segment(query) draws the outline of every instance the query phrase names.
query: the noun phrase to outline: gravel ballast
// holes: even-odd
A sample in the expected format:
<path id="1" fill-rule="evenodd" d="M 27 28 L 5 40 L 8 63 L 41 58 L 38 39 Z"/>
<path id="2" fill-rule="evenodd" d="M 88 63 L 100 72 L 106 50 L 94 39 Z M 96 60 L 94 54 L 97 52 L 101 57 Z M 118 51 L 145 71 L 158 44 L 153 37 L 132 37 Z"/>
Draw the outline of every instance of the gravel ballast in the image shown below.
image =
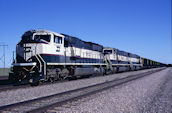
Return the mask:
<path id="1" fill-rule="evenodd" d="M 124 84 L 101 92 L 72 102 L 73 103 L 68 103 L 59 107 L 56 107 L 50 110 L 47 111 L 51 112 L 59 112 L 66 113 L 70 112 L 77 113 L 144 113 L 170 113 L 172 108 L 172 92 L 171 94 L 172 88 L 172 68 L 168 68 L 164 70 L 136 80 Z"/>
<path id="2" fill-rule="evenodd" d="M 152 70 L 157 70 L 155 69 L 147 69 L 149 70 L 144 70 L 138 71 L 128 72 L 116 74 L 111 75 L 107 76 L 94 77 L 86 79 L 82 79 L 71 81 L 58 83 L 39 86 L 35 87 L 31 87 L 24 89 L 11 90 L 7 91 L 0 92 L 0 106 L 8 105 L 11 104 L 24 101 L 33 99 L 41 97 L 55 94 L 71 90 L 75 89 L 92 85 L 105 82 L 108 81 L 114 80 L 115 79 L 122 78 L 126 77 L 130 75 L 134 75 L 145 72 Z"/>

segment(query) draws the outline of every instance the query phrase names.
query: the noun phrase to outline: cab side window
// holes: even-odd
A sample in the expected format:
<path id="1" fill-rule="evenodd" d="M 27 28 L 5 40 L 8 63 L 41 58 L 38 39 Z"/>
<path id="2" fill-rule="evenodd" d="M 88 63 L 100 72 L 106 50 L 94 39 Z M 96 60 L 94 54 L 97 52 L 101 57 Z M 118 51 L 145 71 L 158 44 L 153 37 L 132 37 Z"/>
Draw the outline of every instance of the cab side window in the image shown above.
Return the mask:
<path id="1" fill-rule="evenodd" d="M 62 37 L 54 36 L 54 43 L 61 44 L 62 44 Z"/>

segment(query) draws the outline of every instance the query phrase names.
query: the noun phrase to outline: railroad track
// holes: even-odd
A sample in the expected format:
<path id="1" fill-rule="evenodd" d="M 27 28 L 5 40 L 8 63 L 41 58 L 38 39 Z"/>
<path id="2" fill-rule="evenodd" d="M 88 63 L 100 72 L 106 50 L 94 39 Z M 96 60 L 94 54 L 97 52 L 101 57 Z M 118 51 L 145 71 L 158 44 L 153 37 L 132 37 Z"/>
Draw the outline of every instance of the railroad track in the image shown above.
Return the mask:
<path id="1" fill-rule="evenodd" d="M 7 91 L 9 91 L 10 89 L 10 91 L 14 90 L 23 89 L 30 87 L 31 87 L 29 83 L 15 84 L 15 85 L 11 83 L 7 83 L 9 84 L 1 85 L 0 86 L 0 92 Z M 52 83 L 48 82 L 44 82 L 42 83 L 38 86 L 37 87 L 44 85 L 55 84 L 64 82 L 68 82 L 67 78 L 66 80 L 60 81 L 55 81 Z M 91 78 L 97 77 L 101 77 L 103 76 L 94 75 L 90 77 L 93 77 Z M 84 79 L 89 77 L 83 77 L 80 79 Z M 107 74 L 106 76 L 108 76 Z"/>
<path id="2" fill-rule="evenodd" d="M 4 84 L 2 85 L 0 84 L 0 92 L 7 91 L 11 90 L 9 91 L 20 89 L 24 89 L 30 87 L 31 87 L 29 83 L 25 83 L 25 82 L 21 84 L 13 84 L 9 82 L 6 83 L 8 84 Z M 52 83 L 48 82 L 44 82 L 39 85 L 38 87 L 42 85 L 57 84 L 58 83 L 67 82 L 70 80 L 65 79 L 67 80 L 59 81 L 55 81 Z M 93 76 L 89 76 L 93 78 L 96 77 L 100 77 L 102 76 L 94 75 Z M 81 77 L 81 79 L 83 79 L 88 78 L 88 77 Z M 1 84 L 1 81 L 5 81 L 3 80 L 0 80 L 0 82 Z M 120 71 L 119 73 L 121 73 Z M 6 81 L 8 80 L 4 80 Z"/>
<path id="3" fill-rule="evenodd" d="M 44 112 L 48 109 L 52 109 L 51 108 L 63 105 L 68 102 L 77 100 L 78 99 L 94 94 L 113 87 L 116 86 L 121 85 L 125 83 L 127 83 L 134 80 L 147 76 L 160 71 L 164 69 L 166 68 L 164 68 L 162 69 L 161 69 L 150 71 L 143 73 L 135 75 L 132 75 L 125 78 L 117 79 L 111 81 L 107 81 L 103 83 L 98 84 L 73 90 L 65 92 L 52 95 L 35 99 L 26 101 L 13 104 L 0 107 L 0 111 L 16 113 L 29 112 L 33 113 Z"/>
<path id="4" fill-rule="evenodd" d="M 0 85 L 0 92 L 7 91 L 8 91 L 11 90 L 9 91 L 20 89 L 28 88 L 29 87 L 33 87 L 29 85 L 31 84 L 27 83 L 24 83 L 26 84 L 15 84 L 17 85 L 10 84 L 4 85 Z M 64 81 L 55 81 L 52 83 L 51 84 L 54 84 L 62 82 L 67 82 L 67 80 L 62 80 Z M 41 83 L 40 86 L 46 85 L 49 85 L 51 83 L 49 82 L 43 82 L 45 83 Z M 39 86 L 35 86 L 38 87 L 39 87 Z"/>
<path id="5" fill-rule="evenodd" d="M 0 92 L 6 91 L 10 91 L 8 90 L 12 91 L 13 90 L 22 89 L 26 88 L 31 87 L 29 83 L 15 84 L 9 83 L 8 81 L 8 84 L 6 84 L 0 85 Z M 65 82 L 68 82 L 70 80 L 75 80 L 75 79 L 69 79 L 69 80 L 67 79 L 63 80 L 58 80 L 51 83 L 52 82 L 44 82 L 42 83 L 38 86 L 37 87 L 45 85 L 54 84 Z M 81 79 L 90 78 L 88 77 L 81 77 Z M 91 76 L 94 77 L 100 77 L 102 76 L 93 75 L 95 76 Z M 75 78 L 77 79 L 79 78 Z"/>
<path id="6" fill-rule="evenodd" d="M 31 86 L 27 84 L 27 85 L 14 86 L 10 84 L 11 85 L 4 85 L 0 86 L 0 92 L 12 90 L 22 89 L 26 88 L 31 87 Z"/>

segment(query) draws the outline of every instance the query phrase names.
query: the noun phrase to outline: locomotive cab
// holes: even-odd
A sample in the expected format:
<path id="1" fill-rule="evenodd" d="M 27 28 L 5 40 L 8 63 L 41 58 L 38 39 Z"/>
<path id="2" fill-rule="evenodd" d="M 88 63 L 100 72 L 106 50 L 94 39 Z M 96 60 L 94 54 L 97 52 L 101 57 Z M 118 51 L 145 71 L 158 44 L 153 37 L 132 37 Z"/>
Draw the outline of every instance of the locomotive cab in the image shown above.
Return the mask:
<path id="1" fill-rule="evenodd" d="M 44 30 L 32 30 L 25 32 L 22 36 L 21 41 L 17 44 L 16 51 L 16 60 L 13 64 L 11 77 L 17 79 L 14 81 L 22 81 L 25 79 L 29 79 L 29 82 L 32 82 L 42 80 L 46 80 L 47 78 L 47 62 L 52 62 L 53 59 L 52 56 L 61 56 L 64 55 L 64 50 L 63 52 L 64 46 L 64 36 L 60 34 Z M 57 64 L 60 60 L 61 62 L 61 58 L 55 58 L 56 61 L 57 59 Z M 34 79 L 31 78 L 35 77 L 34 78 Z"/>
<path id="2" fill-rule="evenodd" d="M 111 59 L 113 59 L 115 54 L 116 54 L 114 49 L 112 48 L 104 48 L 103 51 L 103 55 L 104 53 L 105 57 L 107 57 Z"/>
<path id="3" fill-rule="evenodd" d="M 53 41 L 53 45 L 55 48 L 55 52 L 56 54 L 59 53 L 62 55 L 64 55 L 63 51 L 62 51 L 64 48 L 64 38 L 60 36 L 55 35 L 52 37 Z"/>

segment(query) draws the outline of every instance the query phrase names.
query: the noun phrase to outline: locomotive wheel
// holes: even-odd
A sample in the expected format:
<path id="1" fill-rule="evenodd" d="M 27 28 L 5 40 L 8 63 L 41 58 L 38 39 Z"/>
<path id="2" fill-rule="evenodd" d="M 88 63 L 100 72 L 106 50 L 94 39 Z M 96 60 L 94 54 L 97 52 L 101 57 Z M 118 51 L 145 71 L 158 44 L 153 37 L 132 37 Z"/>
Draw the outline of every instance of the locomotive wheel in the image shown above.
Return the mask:
<path id="1" fill-rule="evenodd" d="M 29 84 L 32 86 L 38 86 L 39 85 L 39 81 L 32 83 Z"/>
<path id="2" fill-rule="evenodd" d="M 68 77 L 69 82 L 71 80 L 77 80 L 77 77 L 75 76 L 72 76 Z"/>
<path id="3" fill-rule="evenodd" d="M 49 79 L 52 84 L 55 80 L 53 77 L 50 77 Z"/>
<path id="4" fill-rule="evenodd" d="M 106 70 L 105 73 L 105 75 L 108 75 L 112 72 L 110 70 Z"/>
<path id="5" fill-rule="evenodd" d="M 69 77 L 69 71 L 67 69 L 63 69 L 60 74 L 59 79 L 62 80 L 63 80 Z"/>

